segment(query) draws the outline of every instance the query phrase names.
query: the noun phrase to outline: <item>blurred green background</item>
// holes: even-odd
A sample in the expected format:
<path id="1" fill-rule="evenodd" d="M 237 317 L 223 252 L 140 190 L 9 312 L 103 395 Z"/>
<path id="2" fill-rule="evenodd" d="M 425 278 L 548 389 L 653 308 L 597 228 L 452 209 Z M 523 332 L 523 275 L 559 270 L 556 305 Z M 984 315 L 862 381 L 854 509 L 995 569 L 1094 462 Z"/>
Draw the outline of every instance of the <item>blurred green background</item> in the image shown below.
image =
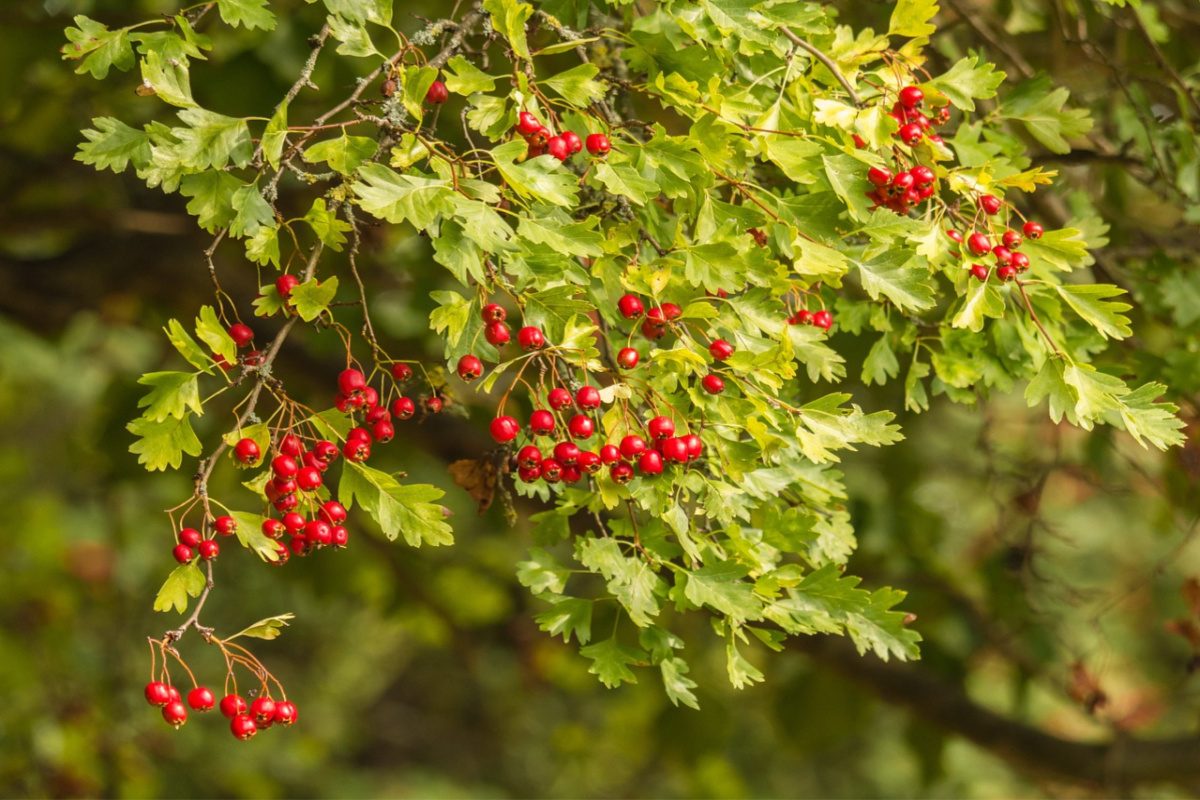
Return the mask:
<path id="1" fill-rule="evenodd" d="M 0 636 L 0 795 L 71 797 L 877 797 L 1191 796 L 1190 776 L 1136 787 L 1113 785 L 1060 764 L 1045 770 L 961 738 L 962 728 L 908 707 L 895 691 L 910 676 L 969 698 L 964 709 L 990 709 L 1035 732 L 1084 741 L 1190 735 L 1198 712 L 1194 647 L 1166 624 L 1189 616 L 1182 585 L 1197 573 L 1200 454 L 1193 445 L 1164 456 L 1144 452 L 1118 431 L 1057 428 L 1014 393 L 965 408 L 935 397 L 930 413 L 901 416 L 907 442 L 845 460 L 861 547 L 851 566 L 871 585 L 903 588 L 925 642 L 920 665 L 858 674 L 820 647 L 749 653 L 768 682 L 738 693 L 727 684 L 722 644 L 700 619 L 688 642 L 702 711 L 673 708 L 656 682 L 606 691 L 572 646 L 540 633 L 531 617 L 541 610 L 513 576 L 531 541 L 521 525 L 509 528 L 498 504 L 481 517 L 444 467 L 489 448 L 482 402 L 463 392 L 454 411 L 405 431 L 379 464 L 445 488 L 458 540 L 453 548 L 415 550 L 352 527 L 350 548 L 268 569 L 228 547 L 205 618 L 226 632 L 278 612 L 298 615 L 281 638 L 253 646 L 299 706 L 300 724 L 238 743 L 222 718 L 195 716 L 177 733 L 140 696 L 151 669 L 146 638 L 174 625 L 149 607 L 172 563 L 166 510 L 191 494 L 189 475 L 148 475 L 137 465 L 124 424 L 136 413 L 138 376 L 176 360 L 159 329 L 171 317 L 189 320 L 212 293 L 202 254 L 208 243 L 176 197 L 150 192 L 130 175 L 101 174 L 72 160 L 82 126 L 107 114 L 135 125 L 166 113 L 162 104 L 136 96 L 136 71 L 98 83 L 59 60 L 62 31 L 79 12 L 116 26 L 178 9 L 166 0 L 6 0 L 0 9 Z M 1064 172 L 1032 210 L 1053 226 L 1072 220 L 1109 245 L 1093 269 L 1135 294 L 1137 339 L 1110 358 L 1172 385 L 1191 425 L 1200 381 L 1200 283 L 1196 271 L 1199 165 L 1194 130 L 1200 13 L 1193 2 L 1143 3 L 1140 12 L 1094 0 L 943 2 L 932 70 L 976 48 L 1019 80 L 1047 70 L 1097 121 L 1093 133 L 1068 157 L 1043 153 L 1031 140 L 1031 160 Z M 210 67 L 192 72 L 196 95 L 225 114 L 263 114 L 286 91 L 308 52 L 303 39 L 320 26 L 319 9 L 288 0 L 283 25 L 266 37 L 216 27 Z M 380 229 L 366 242 L 378 323 L 397 357 L 441 358 L 428 329 L 429 292 L 444 285 L 422 238 Z M 340 343 L 310 334 L 292 338 L 278 366 L 286 382 L 331 400 Z M 232 247 L 216 254 L 222 282 L 241 303 L 252 297 L 259 278 Z M 215 685 L 223 671 L 218 655 L 191 636 L 180 647 L 198 677 Z M 885 27 L 891 4 L 864 1 L 841 11 L 847 25 Z M 353 87 L 353 65 L 322 60 L 313 78 L 321 88 Z M 901 386 L 855 391 L 869 409 L 903 407 Z M 398 13 L 435 18 L 448 8 L 430 0 L 398 6 Z M 866 347 L 844 334 L 833 341 L 856 369 Z M 211 415 L 198 432 L 213 438 L 229 420 Z M 225 468 L 212 491 L 237 491 Z"/>

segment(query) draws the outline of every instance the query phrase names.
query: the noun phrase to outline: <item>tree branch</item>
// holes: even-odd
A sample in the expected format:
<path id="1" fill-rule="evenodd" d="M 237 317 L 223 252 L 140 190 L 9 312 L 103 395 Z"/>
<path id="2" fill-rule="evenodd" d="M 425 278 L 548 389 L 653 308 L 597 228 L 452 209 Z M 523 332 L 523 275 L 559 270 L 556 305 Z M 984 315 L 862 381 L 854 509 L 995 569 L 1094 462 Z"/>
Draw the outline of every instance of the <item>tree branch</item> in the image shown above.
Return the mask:
<path id="1" fill-rule="evenodd" d="M 810 53 L 830 71 L 847 92 L 854 105 L 861 108 L 862 102 L 847 79 L 834 62 L 828 56 L 806 40 L 798 36 L 785 26 L 781 26 L 781 30 L 785 36 L 798 46 Z"/>

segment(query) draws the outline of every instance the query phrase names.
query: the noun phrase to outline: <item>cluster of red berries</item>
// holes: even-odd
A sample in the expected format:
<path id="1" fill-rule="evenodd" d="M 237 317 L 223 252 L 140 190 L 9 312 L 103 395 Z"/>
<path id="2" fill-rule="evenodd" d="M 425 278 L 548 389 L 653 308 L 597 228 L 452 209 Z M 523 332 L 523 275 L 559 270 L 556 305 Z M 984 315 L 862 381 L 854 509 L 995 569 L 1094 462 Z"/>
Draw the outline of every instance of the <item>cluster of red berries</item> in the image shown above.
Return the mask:
<path id="1" fill-rule="evenodd" d="M 643 319 L 640 329 L 642 334 L 651 341 L 658 341 L 664 337 L 682 315 L 682 309 L 675 303 L 665 302 L 646 311 L 645 304 L 636 295 L 626 294 L 618 300 L 617 309 L 625 319 L 632 320 Z M 625 369 L 634 369 L 640 361 L 640 353 L 632 347 L 624 347 L 618 353 L 616 359 L 619 366 Z M 715 395 L 722 393 L 725 387 L 724 380 L 718 375 L 711 373 L 701 378 L 701 386 L 707 393 Z M 712 357 L 718 361 L 724 361 L 734 352 L 731 344 L 719 339 L 710 349 L 717 348 Z M 717 352 L 724 354 L 718 358 Z M 728 354 L 724 353 L 728 347 Z"/>
<path id="2" fill-rule="evenodd" d="M 483 331 L 486 341 L 499 349 L 511 341 L 511 331 L 506 323 L 507 311 L 497 303 L 489 303 L 481 308 L 480 315 L 484 325 Z M 517 340 L 519 346 L 529 353 L 543 348 L 546 344 L 544 333 L 537 326 L 524 326 L 518 332 Z M 475 356 L 464 356 L 459 363 L 458 374 L 466 381 L 475 380 L 482 372 L 482 364 Z"/>
<path id="3" fill-rule="evenodd" d="M 1018 275 L 1027 272 L 1030 266 L 1030 259 L 1026 254 L 1018 251 L 1025 239 L 1037 240 L 1044 234 L 1043 225 L 1034 221 L 1025 221 L 1021 232 L 1009 229 L 1000 232 L 1000 244 L 994 244 L 994 235 L 981 232 L 974 232 L 965 237 L 958 231 L 953 229 L 947 230 L 947 235 L 952 241 L 964 245 L 971 255 L 981 259 L 990 254 L 995 260 L 995 274 L 1001 281 L 1011 281 Z M 984 261 L 974 261 L 969 267 L 972 275 L 980 281 L 986 281 L 993 269 Z M 987 214 L 996 214 L 1000 209 L 1003 202 L 991 195 L 984 195 L 980 200 L 980 206 Z M 954 257 L 962 257 L 961 252 L 954 252 Z"/>
<path id="4" fill-rule="evenodd" d="M 229 719 L 231 732 L 237 739 L 246 740 L 254 737 L 259 730 L 264 730 L 277 724 L 284 727 L 292 725 L 297 720 L 297 710 L 294 704 L 286 700 L 276 702 L 266 695 L 258 696 L 249 705 L 240 695 L 228 694 L 221 699 L 219 706 L 221 713 Z M 201 713 L 208 712 L 217 706 L 215 695 L 209 688 L 198 685 L 188 693 L 186 706 L 178 689 L 161 681 L 152 681 L 145 686 L 145 698 L 152 706 L 161 707 L 164 720 L 174 728 L 179 729 L 188 719 L 188 709 Z"/>
<path id="5" fill-rule="evenodd" d="M 933 197 L 937 191 L 935 174 L 930 167 L 919 164 L 907 170 L 894 173 L 886 167 L 871 167 L 868 171 L 867 179 L 875 188 L 865 194 L 873 203 L 871 210 L 880 207 L 885 207 L 898 214 L 905 215 L 914 207 Z"/>
<path id="6" fill-rule="evenodd" d="M 548 153 L 560 161 L 565 161 L 585 148 L 592 156 L 601 157 L 607 154 L 611 149 L 611 143 L 606 134 L 598 133 L 589 134 L 586 138 L 586 143 L 577 133 L 567 130 L 558 135 L 552 135 L 550 130 L 539 121 L 531 112 L 524 111 L 519 114 L 516 130 L 528 143 L 528 157 L 532 158 Z"/>
<path id="7" fill-rule="evenodd" d="M 204 561 L 211 561 L 217 558 L 221 549 L 213 536 L 205 537 L 195 528 L 185 527 L 176 534 L 177 543 L 173 549 L 172 554 L 176 561 L 182 564 L 190 563 L 198 557 Z M 237 521 L 230 516 L 221 516 L 213 520 L 211 526 L 213 533 L 226 536 L 233 535 L 237 530 Z"/>
<path id="8" fill-rule="evenodd" d="M 949 107 L 941 107 L 931 119 L 919 110 L 924 101 L 924 92 L 918 87 L 909 85 L 899 91 L 897 99 L 888 115 L 895 119 L 900 126 L 894 137 L 913 148 L 925 138 L 934 143 L 942 143 L 942 137 L 931 130 L 936 126 L 940 126 L 949 121 Z"/>
<path id="9" fill-rule="evenodd" d="M 821 328 L 827 332 L 831 329 L 833 322 L 833 318 L 831 312 L 826 309 L 821 309 L 814 312 L 807 309 L 800 309 L 787 320 L 791 325 L 809 325 Z"/>
<path id="10" fill-rule="evenodd" d="M 237 364 L 230 364 L 223 355 L 213 354 L 214 361 L 225 371 L 229 371 L 239 364 L 247 366 L 258 366 L 262 364 L 264 357 L 260 350 L 251 350 L 239 356 Z M 229 327 L 228 333 L 240 350 L 249 346 L 254 338 L 254 330 L 243 324 L 237 323 Z"/>

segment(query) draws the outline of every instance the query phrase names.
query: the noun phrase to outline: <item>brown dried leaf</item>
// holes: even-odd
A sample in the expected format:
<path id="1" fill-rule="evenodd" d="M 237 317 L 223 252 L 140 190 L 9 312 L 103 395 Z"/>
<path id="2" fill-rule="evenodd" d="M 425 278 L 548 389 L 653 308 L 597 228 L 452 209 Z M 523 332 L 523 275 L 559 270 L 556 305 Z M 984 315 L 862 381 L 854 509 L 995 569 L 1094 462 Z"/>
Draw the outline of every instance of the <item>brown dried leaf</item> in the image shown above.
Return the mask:
<path id="1" fill-rule="evenodd" d="M 1188 640 L 1194 650 L 1200 650 L 1200 626 L 1193 617 L 1186 619 L 1180 619 L 1168 620 L 1164 625 L 1165 629 L 1169 632 L 1180 636 Z"/>
<path id="2" fill-rule="evenodd" d="M 461 459 L 449 465 L 448 470 L 456 485 L 466 490 L 473 500 L 479 502 L 478 513 L 482 516 L 492 504 L 497 486 L 497 468 L 493 459 L 483 459 Z"/>
<path id="3" fill-rule="evenodd" d="M 1108 702 L 1108 697 L 1093 674 L 1081 662 L 1077 662 L 1072 665 L 1067 687 L 1067 691 L 1070 698 L 1084 707 L 1090 715 L 1104 708 Z"/>

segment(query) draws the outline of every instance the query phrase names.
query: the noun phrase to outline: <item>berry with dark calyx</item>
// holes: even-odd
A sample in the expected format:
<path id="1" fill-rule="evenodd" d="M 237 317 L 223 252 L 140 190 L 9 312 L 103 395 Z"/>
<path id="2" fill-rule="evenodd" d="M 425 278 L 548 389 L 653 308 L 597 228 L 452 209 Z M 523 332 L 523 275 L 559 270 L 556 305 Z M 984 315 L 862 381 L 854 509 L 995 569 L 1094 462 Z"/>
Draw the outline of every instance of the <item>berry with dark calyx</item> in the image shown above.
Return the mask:
<path id="1" fill-rule="evenodd" d="M 619 448 L 621 455 L 626 459 L 631 460 L 642 453 L 647 449 L 647 445 L 644 439 L 634 434 L 626 435 L 621 441 Z"/>
<path id="2" fill-rule="evenodd" d="M 960 244 L 964 242 L 964 238 L 962 234 L 956 230 L 952 229 L 948 229 L 946 232 L 948 237 L 953 241 Z"/>
<path id="3" fill-rule="evenodd" d="M 520 467 L 531 468 L 538 466 L 543 461 L 543 455 L 538 447 L 531 445 L 527 445 L 518 452 L 517 458 L 517 462 Z"/>
<path id="4" fill-rule="evenodd" d="M 867 175 L 868 181 L 877 187 L 883 188 L 889 185 L 893 179 L 893 173 L 887 167 L 882 167 L 874 166 L 869 169 Z"/>
<path id="5" fill-rule="evenodd" d="M 638 463 L 638 468 L 641 473 L 645 475 L 656 475 L 661 474 L 663 467 L 663 458 L 656 450 L 647 450 L 639 456 Z"/>
<path id="6" fill-rule="evenodd" d="M 520 434 L 520 426 L 517 420 L 510 416 L 501 416 L 493 419 L 490 424 L 489 428 L 492 438 L 498 443 L 505 443 L 513 440 Z"/>
<path id="7" fill-rule="evenodd" d="M 318 442 L 314 445 L 313 452 L 317 459 L 323 462 L 327 465 L 332 463 L 337 457 L 339 452 L 337 447 L 333 442 L 323 440 Z"/>
<path id="8" fill-rule="evenodd" d="M 578 134 L 572 131 L 565 131 L 559 136 L 568 146 L 571 155 L 581 152 L 584 147 L 583 141 Z"/>
<path id="9" fill-rule="evenodd" d="M 682 438 L 674 437 L 663 439 L 661 449 L 663 458 L 668 461 L 672 461 L 678 463 L 682 463 L 686 462 L 688 455 L 687 445 Z"/>
<path id="10" fill-rule="evenodd" d="M 980 232 L 976 232 L 971 234 L 967 239 L 967 245 L 972 254 L 979 256 L 983 256 L 990 252 L 992 247 L 991 243 L 987 235 Z"/>
<path id="11" fill-rule="evenodd" d="M 1004 281 L 1010 281 L 1014 279 L 1017 273 L 1017 268 L 1011 265 L 1000 266 L 996 271 L 997 277 Z"/>
<path id="12" fill-rule="evenodd" d="M 640 318 L 644 313 L 644 307 L 642 301 L 636 296 L 627 294 L 621 297 L 618 302 L 618 309 L 625 319 L 633 319 Z"/>
<path id="13" fill-rule="evenodd" d="M 299 470 L 295 479 L 298 487 L 302 491 L 314 491 L 324 483 L 319 469 L 307 466 Z"/>
<path id="14" fill-rule="evenodd" d="M 281 455 L 272 460 L 272 472 L 275 477 L 286 478 L 294 477 L 299 470 L 299 466 L 293 456 L 287 455 Z"/>
<path id="15" fill-rule="evenodd" d="M 358 439 L 349 439 L 343 446 L 343 455 L 349 461 L 358 463 L 366 460 L 370 456 L 371 450 L 371 445 L 369 441 Z"/>
<path id="16" fill-rule="evenodd" d="M 482 375 L 483 365 L 479 358 L 470 354 L 461 357 L 457 365 L 457 373 L 462 380 L 469 382 L 478 378 Z"/>
<path id="17" fill-rule="evenodd" d="M 789 320 L 790 324 L 797 325 L 812 325 L 814 316 L 812 312 L 806 309 L 801 309 Z"/>
<path id="18" fill-rule="evenodd" d="M 989 274 L 989 270 L 987 266 L 981 263 L 976 263 L 971 266 L 970 271 L 974 277 L 981 281 L 986 281 Z"/>
<path id="19" fill-rule="evenodd" d="M 519 479 L 527 483 L 532 483 L 538 480 L 541 476 L 540 462 L 538 465 L 530 466 L 519 466 L 517 471 Z"/>
<path id="20" fill-rule="evenodd" d="M 521 348 L 530 352 L 541 349 L 545 344 L 545 340 L 544 335 L 539 328 L 532 326 L 525 326 L 518 333 L 518 343 Z"/>
<path id="21" fill-rule="evenodd" d="M 555 428 L 555 420 L 553 415 L 550 411 L 543 409 L 533 411 L 530 417 L 530 428 L 533 435 L 538 436 L 551 435 Z"/>
<path id="22" fill-rule="evenodd" d="M 252 329 L 241 323 L 236 323 L 227 330 L 229 334 L 239 348 L 247 346 L 254 338 L 254 333 Z"/>
<path id="23" fill-rule="evenodd" d="M 275 286 L 277 292 L 280 297 L 285 300 L 289 297 L 291 292 L 295 287 L 300 285 L 300 281 L 293 275 L 289 274 L 285 274 L 276 279 Z"/>
<path id="24" fill-rule="evenodd" d="M 556 483 L 561 480 L 563 472 L 564 465 L 553 458 L 546 458 L 541 462 L 540 469 L 540 477 L 548 483 Z"/>
<path id="25" fill-rule="evenodd" d="M 178 544 L 173 549 L 172 554 L 176 561 L 182 564 L 188 563 L 194 559 L 196 554 L 192 547 L 182 544 Z"/>
<path id="26" fill-rule="evenodd" d="M 1029 257 L 1023 253 L 1018 252 L 1012 254 L 1012 265 L 1019 273 L 1023 273 L 1029 269 L 1030 263 Z"/>
<path id="27" fill-rule="evenodd" d="M 288 495 L 282 496 L 273 501 L 273 505 L 276 510 L 282 512 L 288 511 L 295 508 L 299 505 L 299 497 L 293 493 Z"/>
<path id="28" fill-rule="evenodd" d="M 920 186 L 931 184 L 935 181 L 936 177 L 932 169 L 924 165 L 916 165 L 909 171 L 913 177 L 916 184 Z"/>
<path id="29" fill-rule="evenodd" d="M 667 322 L 663 308 L 660 306 L 651 308 L 647 314 L 646 321 L 643 325 L 650 324 L 657 326 L 665 326 Z"/>
<path id="30" fill-rule="evenodd" d="M 297 491 L 299 487 L 295 479 L 275 477 L 268 485 L 271 491 L 273 491 L 277 497 L 288 495 Z"/>
<path id="31" fill-rule="evenodd" d="M 556 444 L 553 453 L 554 460 L 565 466 L 571 466 L 576 464 L 581 451 L 579 447 L 574 443 L 569 441 L 566 441 Z"/>
<path id="32" fill-rule="evenodd" d="M 568 431 L 572 438 L 582 440 L 590 438 L 595 433 L 595 426 L 593 420 L 585 415 L 578 414 L 571 417 L 568 422 Z"/>
<path id="33" fill-rule="evenodd" d="M 923 137 L 924 132 L 921 126 L 914 122 L 902 125 L 899 130 L 898 135 L 902 142 L 911 147 L 917 145 Z"/>
<path id="34" fill-rule="evenodd" d="M 179 543 L 193 548 L 198 546 L 203 537 L 199 531 L 193 528 L 184 528 L 179 531 L 177 538 Z"/>
<path id="35" fill-rule="evenodd" d="M 187 696 L 187 701 L 188 705 L 192 710 L 203 713 L 212 710 L 215 706 L 216 702 L 215 697 L 212 691 L 206 687 L 198 686 L 189 692 Z"/>
<path id="36" fill-rule="evenodd" d="M 255 722 L 261 726 L 268 725 L 273 722 L 276 705 L 271 698 L 265 696 L 261 696 L 252 701 L 249 711 L 250 715 L 254 718 Z"/>
<path id="37" fill-rule="evenodd" d="M 369 410 L 378 406 L 379 398 L 378 393 L 373 387 L 367 386 L 362 392 L 363 406 Z"/>
<path id="38" fill-rule="evenodd" d="M 832 327 L 833 321 L 831 312 L 825 309 L 821 309 L 813 314 L 813 325 L 827 331 Z"/>
<path id="39" fill-rule="evenodd" d="M 644 336 L 652 341 L 656 341 L 663 338 L 667 332 L 665 325 L 656 322 L 648 318 L 641 323 L 641 331 Z"/>
<path id="40" fill-rule="evenodd" d="M 300 514 L 295 512 L 291 512 L 284 515 L 282 519 L 282 523 L 289 534 L 296 535 L 306 526 L 306 519 Z"/>
<path id="41" fill-rule="evenodd" d="M 187 718 L 187 710 L 183 703 L 176 701 L 172 701 L 163 707 L 162 711 L 162 715 L 165 721 L 173 727 L 177 729 L 185 723 Z"/>
<path id="42" fill-rule="evenodd" d="M 662 304 L 661 309 L 664 321 L 669 322 L 679 318 L 682 314 L 682 308 L 674 303 L 667 302 Z"/>
<path id="43" fill-rule="evenodd" d="M 918 87 L 909 85 L 901 89 L 898 95 L 899 102 L 906 108 L 916 108 L 920 106 L 924 99 L 924 92 Z"/>
<path id="44" fill-rule="evenodd" d="M 999 266 L 1006 266 L 1011 264 L 1013 253 L 1006 247 L 999 245 L 992 250 L 992 254 L 995 258 Z"/>
<path id="45" fill-rule="evenodd" d="M 607 135 L 600 133 L 594 133 L 586 136 L 586 148 L 591 155 L 599 157 L 607 154 L 611 149 L 611 143 Z"/>
<path id="46" fill-rule="evenodd" d="M 566 161 L 571 155 L 571 145 L 561 136 L 554 136 L 547 140 L 546 149 L 549 154 L 560 161 Z"/>
<path id="47" fill-rule="evenodd" d="M 276 560 L 267 562 L 274 566 L 281 566 L 287 563 L 290 558 L 291 552 L 287 545 L 282 542 L 275 542 L 275 548 Z"/>
<path id="48" fill-rule="evenodd" d="M 348 530 L 342 525 L 333 526 L 332 531 L 330 545 L 336 549 L 344 548 L 348 542 Z"/>
<path id="49" fill-rule="evenodd" d="M 271 539 L 276 540 L 281 539 L 287 529 L 280 520 L 268 517 L 263 522 L 261 528 L 264 535 Z"/>
<path id="50" fill-rule="evenodd" d="M 711 343 L 709 347 L 709 353 L 715 360 L 721 362 L 725 361 L 733 355 L 734 349 L 730 343 L 723 339 L 719 339 Z"/>
<path id="51" fill-rule="evenodd" d="M 297 710 L 295 705 L 288 701 L 283 701 L 275 704 L 274 717 L 274 723 L 286 727 L 294 724 L 297 718 Z"/>
<path id="52" fill-rule="evenodd" d="M 585 474 L 596 474 L 600 469 L 602 465 L 599 456 L 593 451 L 588 450 L 586 451 L 581 451 L 577 459 L 577 467 Z"/>
<path id="53" fill-rule="evenodd" d="M 711 373 L 704 376 L 701 382 L 702 388 L 710 394 L 717 395 L 723 392 L 725 387 L 724 380 L 719 376 Z"/>
<path id="54" fill-rule="evenodd" d="M 490 324 L 502 322 L 506 319 L 507 313 L 505 309 L 500 305 L 495 303 L 489 303 L 482 307 L 480 313 L 482 319 L 485 323 Z"/>
<path id="55" fill-rule="evenodd" d="M 615 483 L 620 484 L 627 484 L 634 476 L 633 469 L 630 464 L 623 461 L 619 461 L 610 465 L 610 476 Z"/>
<path id="56" fill-rule="evenodd" d="M 605 444 L 600 448 L 599 457 L 603 464 L 613 464 L 620 460 L 621 456 L 621 452 L 617 446 L 610 444 Z"/>
<path id="57" fill-rule="evenodd" d="M 543 127 L 533 112 L 523 111 L 519 113 L 516 129 L 519 134 L 523 136 L 527 136 L 531 135 Z"/>
<path id="58" fill-rule="evenodd" d="M 674 423 L 670 418 L 663 416 L 658 416 L 650 420 L 647 426 L 647 430 L 651 438 L 655 440 L 665 439 L 674 435 L 675 431 L 675 427 Z"/>
<path id="59" fill-rule="evenodd" d="M 1012 251 L 1018 250 L 1023 242 L 1023 237 L 1017 231 L 1011 230 L 1006 230 L 1002 237 L 1002 242 L 1005 247 Z"/>
<path id="60" fill-rule="evenodd" d="M 693 460 L 699 457 L 703 451 L 703 445 L 702 441 L 698 435 L 693 433 L 681 438 L 686 448 L 687 460 Z"/>
<path id="61" fill-rule="evenodd" d="M 167 685 L 160 681 L 152 681 L 145 686 L 144 693 L 146 699 L 149 704 L 153 706 L 164 706 L 171 702 L 170 696 Z"/>
<path id="62" fill-rule="evenodd" d="M 234 454 L 237 461 L 244 465 L 250 465 L 256 463 L 259 459 L 261 455 L 260 449 L 258 445 L 253 439 L 247 438 L 243 438 L 237 442 L 234 448 Z"/>
<path id="63" fill-rule="evenodd" d="M 425 97 L 425 103 L 433 105 L 441 105 L 448 101 L 449 93 L 445 83 L 439 80 L 435 80 L 430 86 Z"/>
<path id="64" fill-rule="evenodd" d="M 905 171 L 896 174 L 892 180 L 890 189 L 893 194 L 902 195 L 915 186 L 916 180 L 910 172 Z"/>
<path id="65" fill-rule="evenodd" d="M 565 465 L 563 469 L 562 478 L 564 482 L 571 484 L 579 482 L 583 476 L 583 472 L 576 462 L 575 464 Z"/>
<path id="66" fill-rule="evenodd" d="M 237 715 L 232 718 L 230 727 L 233 735 L 240 740 L 248 740 L 254 737 L 258 731 L 258 727 L 253 718 L 248 714 L 243 713 Z"/>
<path id="67" fill-rule="evenodd" d="M 936 187 L 932 184 L 926 184 L 919 187 L 917 191 L 920 200 L 925 200 L 934 196 L 937 191 Z"/>
<path id="68" fill-rule="evenodd" d="M 510 341 L 511 335 L 510 330 L 504 322 L 494 322 L 485 326 L 484 333 L 486 341 L 496 347 L 501 347 Z"/>
<path id="69" fill-rule="evenodd" d="M 401 362 L 396 362 L 391 365 L 390 372 L 394 380 L 401 383 L 406 382 L 412 378 L 413 372 L 411 368 L 408 364 Z"/>
<path id="70" fill-rule="evenodd" d="M 347 396 L 352 396 L 366 388 L 366 379 L 362 372 L 353 368 L 348 368 L 339 375 L 338 382 L 338 386 L 341 393 Z"/>
<path id="71" fill-rule="evenodd" d="M 308 522 L 305 527 L 304 532 L 304 537 L 312 547 L 317 547 L 327 545 L 331 543 L 332 535 L 332 525 L 328 522 L 322 519 L 316 519 Z"/>
<path id="72" fill-rule="evenodd" d="M 347 512 L 344 506 L 336 500 L 330 500 L 323 503 L 318 512 L 321 519 L 332 525 L 336 525 L 345 521 L 347 517 Z"/>
<path id="73" fill-rule="evenodd" d="M 538 128 L 526 137 L 529 147 L 531 157 L 544 154 L 546 145 L 550 137 L 550 131 L 544 126 L 539 125 Z"/>
<path id="74" fill-rule="evenodd" d="M 1033 221 L 1026 221 L 1023 226 L 1022 231 L 1025 238 L 1033 240 L 1040 239 L 1044 233 L 1044 229 L 1041 224 Z"/>
<path id="75" fill-rule="evenodd" d="M 299 557 L 306 557 L 312 550 L 312 545 L 305 536 L 296 536 L 290 542 L 288 546 L 291 553 Z"/>
<path id="76" fill-rule="evenodd" d="M 434 396 L 430 396 L 424 400 L 424 406 L 427 413 L 434 414 L 440 413 L 443 407 L 443 401 L 440 397 Z"/>
<path id="77" fill-rule="evenodd" d="M 237 695 L 230 694 L 222 698 L 219 705 L 221 713 L 228 718 L 232 718 L 247 711 L 248 706 L 244 699 Z"/>
<path id="78" fill-rule="evenodd" d="M 356 406 L 351 398 L 349 398 L 339 393 L 335 398 L 334 405 L 335 409 L 341 413 L 347 414 L 353 411 Z"/>
<path id="79" fill-rule="evenodd" d="M 203 561 L 210 561 L 215 559 L 219 554 L 219 544 L 214 540 L 208 540 L 202 540 L 197 547 L 198 554 Z"/>
<path id="80" fill-rule="evenodd" d="M 365 424 L 372 424 L 382 421 L 390 421 L 391 415 L 390 411 L 386 408 L 382 406 L 376 406 L 367 413 L 364 420 Z"/>
<path id="81" fill-rule="evenodd" d="M 580 388 L 576 393 L 575 400 L 579 407 L 588 410 L 592 410 L 600 407 L 602 400 L 600 392 L 596 387 L 585 385 Z"/>
<path id="82" fill-rule="evenodd" d="M 1002 201 L 998 197 L 988 194 L 980 197 L 978 202 L 981 209 L 988 215 L 994 215 L 999 212 L 1002 206 Z"/>
<path id="83" fill-rule="evenodd" d="M 617 356 L 617 364 L 624 369 L 634 369 L 639 364 L 640 356 L 637 350 L 631 347 L 621 348 Z"/>
<path id="84" fill-rule="evenodd" d="M 356 427 L 351 429 L 347 435 L 348 440 L 360 439 L 369 442 L 373 441 L 369 431 L 362 427 Z"/>
<path id="85" fill-rule="evenodd" d="M 394 417 L 401 420 L 406 420 L 412 418 L 415 413 L 415 403 L 409 398 L 403 397 L 399 397 L 391 404 L 391 412 Z"/>
<path id="86" fill-rule="evenodd" d="M 548 392 L 548 402 L 551 408 L 555 410 L 559 410 L 571 405 L 573 401 L 570 392 L 566 389 L 561 387 L 557 387 Z"/>

